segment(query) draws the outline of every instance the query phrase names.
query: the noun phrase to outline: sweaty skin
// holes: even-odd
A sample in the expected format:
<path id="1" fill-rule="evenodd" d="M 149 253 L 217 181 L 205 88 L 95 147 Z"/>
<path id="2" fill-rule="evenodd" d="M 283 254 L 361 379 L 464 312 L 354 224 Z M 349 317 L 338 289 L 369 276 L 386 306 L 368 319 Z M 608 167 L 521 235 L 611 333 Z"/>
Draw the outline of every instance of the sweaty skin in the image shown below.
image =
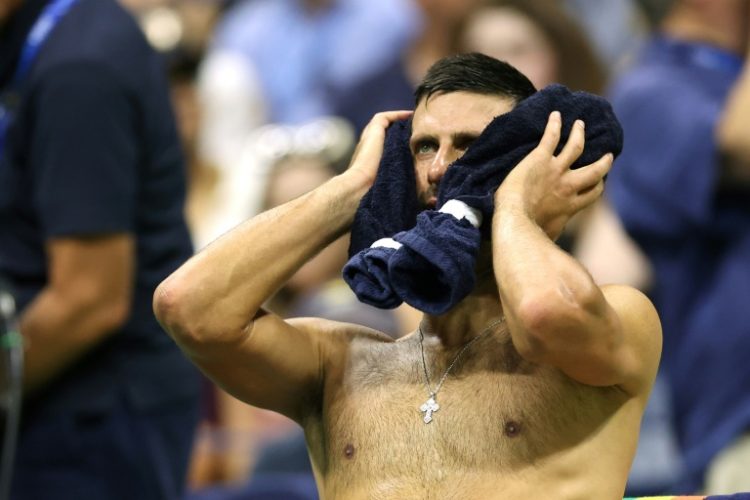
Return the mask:
<path id="1" fill-rule="evenodd" d="M 323 498 L 501 498 L 518 499 L 541 498 L 620 499 L 634 450 L 643 403 L 615 387 L 594 387 L 576 383 L 555 369 L 530 363 L 517 354 L 505 325 L 467 351 L 452 371 L 437 397 L 440 407 L 430 424 L 424 424 L 419 407 L 427 397 L 420 359 L 418 336 L 412 334 L 393 343 L 370 332 L 359 332 L 346 347 L 346 362 L 328 372 L 322 415 L 308 419 L 304 425 Z M 457 350 L 443 350 L 436 341 L 427 350 L 428 367 L 430 373 L 442 373 Z"/>
<path id="2" fill-rule="evenodd" d="M 290 416 L 303 426 L 321 498 L 328 500 L 387 499 L 620 499 L 636 446 L 640 420 L 655 376 L 662 343 L 658 318 L 649 301 L 636 290 L 618 286 L 598 288 L 585 270 L 552 242 L 570 217 L 600 197 L 603 177 L 612 165 L 611 155 L 574 172 L 568 169 L 583 149 L 583 124 L 578 124 L 559 156 L 552 156 L 560 134 L 560 115 L 552 114 L 540 145 L 516 167 L 497 192 L 491 242 L 483 246 L 477 269 L 478 288 L 444 316 L 425 316 L 422 322 L 426 365 L 433 387 L 465 344 L 499 317 L 506 319 L 466 350 L 451 371 L 437 396 L 440 408 L 427 425 L 419 408 L 428 398 L 417 331 L 396 340 L 360 326 L 312 318 L 283 320 L 260 307 L 306 260 L 349 229 L 359 201 L 374 180 L 387 125 L 409 115 L 408 111 L 377 114 L 366 128 L 349 169 L 316 190 L 244 223 L 192 258 L 157 289 L 154 305 L 159 320 L 191 359 L 218 384 L 245 402 Z M 458 92 L 434 95 L 420 102 L 414 113 L 412 144 L 419 192 L 426 203 L 450 163 L 462 154 L 494 116 L 508 111 L 513 103 L 494 96 Z"/>

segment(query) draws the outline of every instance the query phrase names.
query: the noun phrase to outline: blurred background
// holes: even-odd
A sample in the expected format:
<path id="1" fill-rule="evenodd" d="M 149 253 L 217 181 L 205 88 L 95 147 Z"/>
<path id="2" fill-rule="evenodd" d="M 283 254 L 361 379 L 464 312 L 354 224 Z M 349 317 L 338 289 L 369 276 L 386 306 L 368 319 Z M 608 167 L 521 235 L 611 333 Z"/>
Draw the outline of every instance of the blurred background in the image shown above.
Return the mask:
<path id="1" fill-rule="evenodd" d="M 451 53 L 479 51 L 516 65 L 539 89 L 553 82 L 610 97 L 625 129 L 626 149 L 611 175 L 612 196 L 573 220 L 559 244 L 582 260 L 599 283 L 631 283 L 650 295 L 663 315 L 665 340 L 664 362 L 646 414 L 627 493 L 639 495 L 744 487 L 741 483 L 709 483 L 717 459 L 750 472 L 750 376 L 744 359 L 750 352 L 747 308 L 750 284 L 750 242 L 748 171 L 750 139 L 745 122 L 750 115 L 744 72 L 750 18 L 745 0 L 137 0 L 121 0 L 162 58 L 188 168 L 187 220 L 196 251 L 249 216 L 297 197 L 345 169 L 362 128 L 376 111 L 413 108 L 413 89 L 433 62 Z M 203 379 L 200 422 L 190 460 L 188 498 L 201 499 L 251 498 L 279 473 L 300 479 L 299 498 L 315 498 L 301 430 L 285 417 L 244 405 Z M 415 329 L 419 316 L 407 307 L 385 314 L 359 304 L 340 279 L 348 241 L 342 238 L 297 273 L 267 306 L 285 316 L 314 315 L 366 324 L 396 336 Z M 686 150 L 679 156 L 660 152 Z"/>

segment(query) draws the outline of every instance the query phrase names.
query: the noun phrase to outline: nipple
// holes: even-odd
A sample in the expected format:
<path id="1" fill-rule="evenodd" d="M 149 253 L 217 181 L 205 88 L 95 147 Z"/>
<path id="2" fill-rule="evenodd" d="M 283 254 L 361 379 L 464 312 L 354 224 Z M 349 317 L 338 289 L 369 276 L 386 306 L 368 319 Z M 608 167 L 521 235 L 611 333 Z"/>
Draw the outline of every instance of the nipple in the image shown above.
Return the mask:
<path id="1" fill-rule="evenodd" d="M 521 423 L 511 420 L 510 420 L 505 423 L 504 428 L 504 434 L 508 437 L 513 438 L 518 436 L 521 432 Z"/>
<path id="2" fill-rule="evenodd" d="M 355 447 L 350 443 L 349 443 L 345 446 L 344 450 L 344 454 L 347 459 L 352 459 L 355 453 Z"/>

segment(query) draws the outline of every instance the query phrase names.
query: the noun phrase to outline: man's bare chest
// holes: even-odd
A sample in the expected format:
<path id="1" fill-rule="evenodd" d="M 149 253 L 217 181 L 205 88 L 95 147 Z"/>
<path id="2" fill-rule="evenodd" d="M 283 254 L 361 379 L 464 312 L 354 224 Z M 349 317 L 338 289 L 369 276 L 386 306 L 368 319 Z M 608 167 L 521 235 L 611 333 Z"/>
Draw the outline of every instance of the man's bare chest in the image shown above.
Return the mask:
<path id="1" fill-rule="evenodd" d="M 418 346 L 392 344 L 362 353 L 354 352 L 347 365 L 327 383 L 325 405 L 319 425 L 321 429 L 318 458 L 333 470 L 359 472 L 381 470 L 386 474 L 398 474 L 404 471 L 428 471 L 439 474 L 440 470 L 462 468 L 470 470 L 511 470 L 528 464 L 567 446 L 606 419 L 612 410 L 601 390 L 575 384 L 555 370 L 534 366 L 522 360 L 514 349 L 502 341 L 485 343 L 461 360 L 447 376 L 435 399 L 439 408 L 433 409 L 430 422 L 425 424 L 423 406 L 430 396 L 427 379 L 434 390 L 449 361 L 427 364 L 426 377 Z"/>

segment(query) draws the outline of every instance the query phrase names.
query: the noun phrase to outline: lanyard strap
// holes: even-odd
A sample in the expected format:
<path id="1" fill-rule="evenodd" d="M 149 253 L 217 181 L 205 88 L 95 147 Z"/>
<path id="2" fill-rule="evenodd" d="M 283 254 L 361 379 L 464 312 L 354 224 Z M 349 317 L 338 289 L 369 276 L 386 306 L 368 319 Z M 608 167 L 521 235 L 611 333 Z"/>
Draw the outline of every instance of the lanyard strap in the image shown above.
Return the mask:
<path id="1" fill-rule="evenodd" d="M 14 76 L 12 86 L 17 87 L 21 84 L 28 74 L 41 48 L 54 28 L 71 7 L 78 0 L 55 0 L 46 6 L 42 13 L 33 26 L 22 49 L 20 57 Z"/>
<path id="2" fill-rule="evenodd" d="M 0 154 L 3 153 L 6 135 L 15 110 L 15 100 L 24 80 L 28 75 L 41 48 L 55 27 L 77 0 L 53 0 L 44 9 L 30 31 L 21 52 L 18 64 L 8 89 L 2 95 L 0 101 Z"/>

